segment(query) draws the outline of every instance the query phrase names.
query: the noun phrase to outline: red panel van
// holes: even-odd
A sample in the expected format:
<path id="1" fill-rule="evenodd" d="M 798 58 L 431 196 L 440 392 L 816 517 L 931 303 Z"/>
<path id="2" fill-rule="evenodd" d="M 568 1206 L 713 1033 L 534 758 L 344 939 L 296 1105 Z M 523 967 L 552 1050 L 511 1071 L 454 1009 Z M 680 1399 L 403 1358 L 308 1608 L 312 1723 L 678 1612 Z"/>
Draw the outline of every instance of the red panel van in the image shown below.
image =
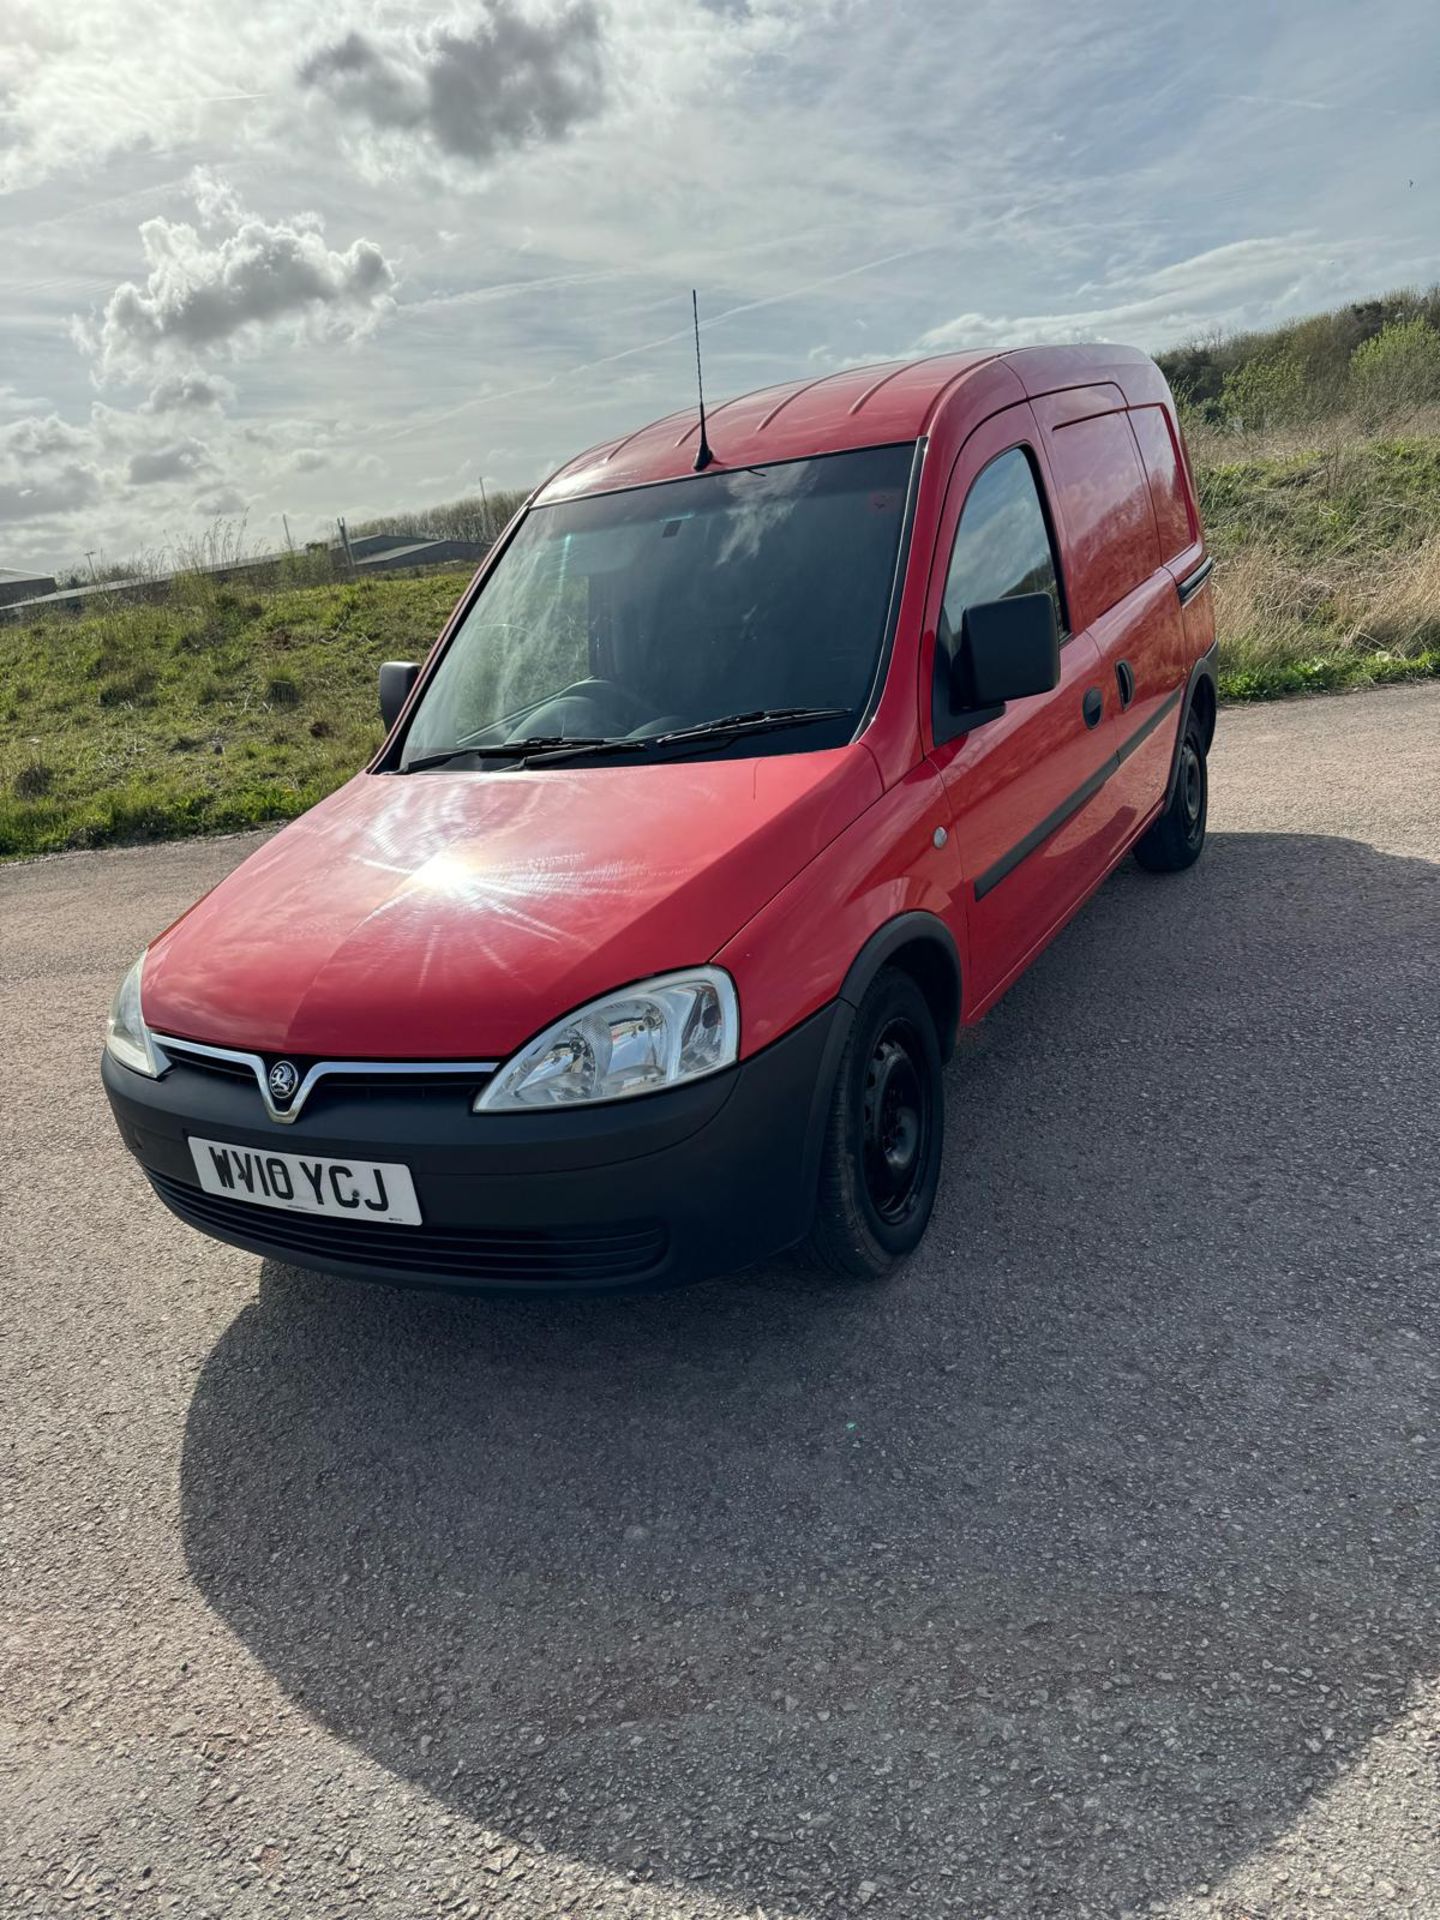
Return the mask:
<path id="1" fill-rule="evenodd" d="M 538 490 L 488 558 L 422 668 L 395 662 L 380 677 L 388 739 L 369 767 L 258 850 L 148 948 L 117 993 L 102 1071 L 121 1134 L 165 1204 L 201 1232 L 275 1258 L 358 1276 L 522 1291 L 641 1287 L 730 1268 L 794 1247 L 837 1276 L 882 1278 L 920 1242 L 941 1177 L 944 1063 L 962 1023 L 978 1020 L 1129 850 L 1151 870 L 1183 869 L 1201 853 L 1216 699 L 1210 564 L 1172 398 L 1155 364 L 1126 347 L 1094 346 L 963 354 L 843 372 L 734 399 L 710 411 L 707 460 L 694 414 L 677 414 L 578 457 Z"/>

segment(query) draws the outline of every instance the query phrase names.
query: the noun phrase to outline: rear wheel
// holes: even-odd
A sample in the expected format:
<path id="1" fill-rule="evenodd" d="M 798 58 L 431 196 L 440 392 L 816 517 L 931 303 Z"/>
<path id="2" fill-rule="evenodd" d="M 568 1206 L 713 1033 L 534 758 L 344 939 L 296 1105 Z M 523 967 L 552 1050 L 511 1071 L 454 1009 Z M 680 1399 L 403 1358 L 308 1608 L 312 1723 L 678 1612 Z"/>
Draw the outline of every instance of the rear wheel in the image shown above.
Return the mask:
<path id="1" fill-rule="evenodd" d="M 1141 866 L 1151 872 L 1174 872 L 1190 867 L 1199 857 L 1205 842 L 1208 802 L 1208 775 L 1204 736 L 1198 715 L 1190 714 L 1181 746 L 1174 791 L 1167 809 L 1136 843 L 1135 856 Z"/>
<path id="2" fill-rule="evenodd" d="M 845 1280 L 876 1280 L 886 1278 L 920 1242 L 930 1218 L 938 1185 L 943 1135 L 943 1093 L 941 1063 L 934 1021 L 922 992 L 910 976 L 892 968 L 879 973 L 858 1008 L 838 1069 L 822 1153 L 817 1210 L 812 1230 L 800 1251 L 809 1264 Z"/>

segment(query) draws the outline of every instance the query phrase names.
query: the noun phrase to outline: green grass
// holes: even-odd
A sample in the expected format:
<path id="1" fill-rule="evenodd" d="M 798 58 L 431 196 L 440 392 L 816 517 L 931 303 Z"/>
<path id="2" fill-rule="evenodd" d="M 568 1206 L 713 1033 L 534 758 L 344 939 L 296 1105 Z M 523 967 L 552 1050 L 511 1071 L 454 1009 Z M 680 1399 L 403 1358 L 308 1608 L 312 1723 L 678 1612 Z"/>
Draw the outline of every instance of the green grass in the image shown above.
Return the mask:
<path id="1" fill-rule="evenodd" d="M 464 572 L 253 593 L 231 588 L 196 592 L 153 605 L 121 604 L 84 620 L 52 616 L 27 626 L 0 625 L 5 672 L 0 698 L 0 856 L 249 827 L 294 817 L 368 760 L 381 736 L 377 702 L 377 666 L 386 658 L 422 658 L 466 583 Z"/>
<path id="2" fill-rule="evenodd" d="M 1248 666 L 1226 666 L 1222 657 L 1218 686 L 1222 700 L 1236 702 L 1274 699 L 1304 693 L 1349 691 L 1388 684 L 1440 677 L 1440 648 L 1409 656 L 1359 656 L 1338 651 L 1287 661 L 1263 660 Z"/>
<path id="3" fill-rule="evenodd" d="M 1237 445 L 1233 437 L 1199 433 L 1195 443 L 1197 477 L 1210 544 L 1217 560 L 1215 593 L 1221 648 L 1221 692 L 1229 699 L 1267 698 L 1297 692 L 1334 690 L 1440 675 L 1440 434 L 1369 440 L 1334 424 L 1308 443 L 1281 440 Z"/>
<path id="4" fill-rule="evenodd" d="M 54 615 L 29 625 L 0 625 L 0 857 L 247 827 L 294 817 L 363 765 L 378 744 L 377 669 L 383 658 L 422 658 L 465 584 L 465 573 L 302 586 L 226 587 L 192 576 L 156 605 L 118 604 L 80 620 Z M 1196 468 L 1212 547 L 1224 698 L 1248 700 L 1440 675 L 1440 432 L 1370 440 L 1331 422 L 1322 435 L 1255 438 L 1201 430 L 1195 440 Z"/>

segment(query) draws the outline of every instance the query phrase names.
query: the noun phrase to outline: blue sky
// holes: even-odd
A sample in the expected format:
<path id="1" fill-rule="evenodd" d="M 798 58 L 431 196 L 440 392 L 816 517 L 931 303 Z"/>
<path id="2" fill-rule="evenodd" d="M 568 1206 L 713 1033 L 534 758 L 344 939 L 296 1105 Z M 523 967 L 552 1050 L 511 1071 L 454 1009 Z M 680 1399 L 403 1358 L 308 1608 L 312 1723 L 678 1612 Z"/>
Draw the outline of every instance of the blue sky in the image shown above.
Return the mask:
<path id="1" fill-rule="evenodd" d="M 423 504 L 487 485 L 527 485 L 577 449 L 690 399 L 689 286 L 700 286 L 708 389 L 714 397 L 809 371 L 959 345 L 1109 336 L 1155 349 L 1218 327 L 1259 324 L 1440 275 L 1440 17 L 1428 0 L 1188 7 L 1051 1 L 941 9 L 913 0 L 474 0 L 444 12 L 343 0 L 268 0 L 234 11 L 182 0 L 9 0 L 0 58 L 0 565 L 56 564 L 191 541 L 218 517 L 244 518 L 252 542 L 319 532 L 328 518 Z"/>

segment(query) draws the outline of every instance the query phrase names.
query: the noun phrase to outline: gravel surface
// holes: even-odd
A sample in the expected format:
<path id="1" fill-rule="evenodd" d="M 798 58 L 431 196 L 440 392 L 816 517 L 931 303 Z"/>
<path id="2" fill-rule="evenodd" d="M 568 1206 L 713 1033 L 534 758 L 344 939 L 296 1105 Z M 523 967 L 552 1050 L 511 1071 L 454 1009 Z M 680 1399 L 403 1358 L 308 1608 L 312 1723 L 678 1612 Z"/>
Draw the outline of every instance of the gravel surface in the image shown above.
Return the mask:
<path id="1" fill-rule="evenodd" d="M 0 1912 L 6 1915 L 671 1917 L 1226 1915 L 1226 1920 L 1440 1914 L 1437 1251 L 1440 874 L 1440 686 L 1225 712 L 1213 761 L 1212 843 L 1194 873 L 1162 880 L 1125 868 L 961 1049 L 951 1070 L 946 1185 L 927 1246 L 888 1290 L 835 1292 L 781 1268 L 635 1303 L 492 1303 L 342 1284 L 209 1244 L 167 1216 L 117 1142 L 96 1073 L 105 1002 L 138 946 L 255 844 L 254 837 L 57 859 L 0 871 L 0 973 L 4 996 L 3 1639 L 0 1643 Z"/>

